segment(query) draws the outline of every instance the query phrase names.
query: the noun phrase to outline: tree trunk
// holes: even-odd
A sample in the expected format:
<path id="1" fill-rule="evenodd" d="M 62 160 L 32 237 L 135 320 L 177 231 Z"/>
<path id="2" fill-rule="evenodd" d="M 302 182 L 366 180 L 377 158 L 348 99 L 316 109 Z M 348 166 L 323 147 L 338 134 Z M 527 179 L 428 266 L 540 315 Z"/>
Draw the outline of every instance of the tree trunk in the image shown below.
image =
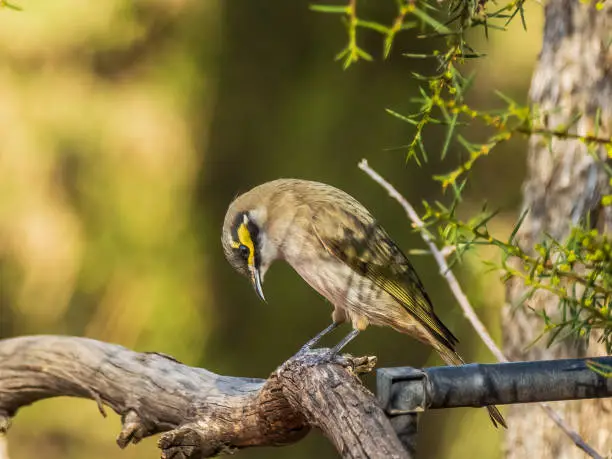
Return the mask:
<path id="1" fill-rule="evenodd" d="M 546 6 L 543 46 L 533 77 L 530 94 L 532 103 L 539 114 L 535 122 L 547 130 L 565 129 L 571 125 L 570 132 L 581 135 L 594 134 L 600 137 L 610 137 L 612 126 L 612 2 L 604 2 L 601 10 L 596 9 L 594 1 L 550 0 Z M 582 141 L 533 135 L 529 142 L 528 175 L 524 185 L 524 207 L 530 211 L 518 234 L 518 242 L 528 253 L 547 233 L 560 240 L 567 238 L 571 226 L 589 218 L 592 225 L 602 231 L 610 231 L 612 220 L 610 209 L 600 207 L 601 195 L 609 193 L 608 177 L 594 156 L 606 161 L 606 149 L 590 147 L 594 155 L 590 154 Z M 589 346 L 584 341 L 567 340 L 546 349 L 545 340 L 527 349 L 544 327 L 542 320 L 528 308 L 515 306 L 526 290 L 521 281 L 513 280 L 507 286 L 507 304 L 504 310 L 504 352 L 512 360 L 532 360 L 603 355 L 606 350 L 592 339 Z M 553 425 L 543 411 L 534 406 L 510 406 L 506 415 L 509 427 L 506 439 L 506 457 L 511 459 L 528 457 L 549 458 L 582 458 L 586 455 L 573 445 L 567 436 Z M 612 401 L 608 399 L 558 403 L 553 406 L 580 435 L 601 454 L 608 455 L 612 452 Z M 557 297 L 539 291 L 528 303 L 535 310 L 546 310 L 552 317 L 558 309 Z M 576 123 L 576 115 L 582 115 Z"/>

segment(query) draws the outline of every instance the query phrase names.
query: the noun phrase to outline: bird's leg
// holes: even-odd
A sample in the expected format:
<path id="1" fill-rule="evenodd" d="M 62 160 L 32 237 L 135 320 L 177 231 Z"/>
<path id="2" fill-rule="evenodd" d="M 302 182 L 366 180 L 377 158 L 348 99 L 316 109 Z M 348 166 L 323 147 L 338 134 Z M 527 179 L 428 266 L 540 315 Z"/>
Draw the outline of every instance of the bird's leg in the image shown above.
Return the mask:
<path id="1" fill-rule="evenodd" d="M 331 352 L 332 356 L 337 354 L 351 341 L 361 332 L 357 329 L 353 329 L 350 333 L 343 338 L 337 345 L 332 348 Z"/>
<path id="2" fill-rule="evenodd" d="M 312 348 L 316 344 L 320 341 L 322 337 L 332 331 L 342 323 L 334 321 L 327 327 L 310 340 L 302 347 L 298 353 L 306 352 Z"/>

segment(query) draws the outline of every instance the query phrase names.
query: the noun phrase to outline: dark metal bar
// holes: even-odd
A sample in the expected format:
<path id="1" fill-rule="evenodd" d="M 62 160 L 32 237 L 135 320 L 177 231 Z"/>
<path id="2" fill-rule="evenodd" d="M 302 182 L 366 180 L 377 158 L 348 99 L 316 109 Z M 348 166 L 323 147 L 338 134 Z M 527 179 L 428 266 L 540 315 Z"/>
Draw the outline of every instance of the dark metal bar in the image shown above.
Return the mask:
<path id="1" fill-rule="evenodd" d="M 397 416 L 392 416 L 389 418 L 392 426 L 405 449 L 407 450 L 409 459 L 417 457 L 416 451 L 418 424 L 418 413 L 409 413 L 409 414 Z"/>
<path id="2" fill-rule="evenodd" d="M 600 364 L 612 367 L 612 357 L 599 357 L 590 359 L 572 359 L 507 363 L 499 364 L 471 364 L 454 367 L 434 367 L 417 370 L 410 368 L 387 368 L 378 370 L 379 388 L 379 398 L 385 401 L 384 405 L 389 414 L 400 414 L 431 409 L 472 406 L 477 407 L 506 404 L 612 397 L 612 378 L 606 378 L 587 367 L 586 362 L 590 360 Z"/>
<path id="3" fill-rule="evenodd" d="M 612 369 L 612 357 L 597 357 L 586 359 L 572 359 L 491 364 L 473 364 L 417 369 L 409 367 L 383 368 L 377 371 L 377 391 L 379 400 L 389 417 L 400 439 L 411 455 L 415 455 L 418 413 L 430 409 L 461 407 L 479 407 L 494 405 L 612 397 L 612 377 L 607 378 L 587 367 L 588 360 Z"/>
<path id="4" fill-rule="evenodd" d="M 416 447 L 418 427 L 418 411 L 423 411 L 424 408 L 418 409 L 417 406 L 419 400 L 424 400 L 425 394 L 425 389 L 424 385 L 420 383 L 423 374 L 420 370 L 409 367 L 400 367 L 396 368 L 386 368 L 377 370 L 377 390 L 378 398 L 383 408 L 386 412 L 395 431 L 399 439 L 409 454 L 409 457 L 416 457 Z M 402 412 L 397 414 L 391 413 L 394 411 L 393 406 L 399 402 L 395 397 L 397 384 L 401 381 L 406 381 L 415 392 L 415 396 L 411 398 L 410 403 L 415 409 L 410 412 Z"/>

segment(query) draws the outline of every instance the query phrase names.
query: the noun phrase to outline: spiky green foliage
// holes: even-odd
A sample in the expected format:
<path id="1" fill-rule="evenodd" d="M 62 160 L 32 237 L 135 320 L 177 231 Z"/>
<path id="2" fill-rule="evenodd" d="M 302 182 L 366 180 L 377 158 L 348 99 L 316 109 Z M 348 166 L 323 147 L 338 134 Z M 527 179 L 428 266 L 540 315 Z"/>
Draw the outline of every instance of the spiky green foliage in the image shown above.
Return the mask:
<path id="1" fill-rule="evenodd" d="M 573 227 L 568 238 L 562 241 L 547 236 L 538 246 L 524 250 L 516 242 L 515 237 L 526 214 L 520 216 L 508 240 L 501 240 L 491 235 L 487 225 L 496 215 L 485 208 L 466 222 L 458 218 L 456 210 L 461 201 L 462 191 L 470 178 L 469 173 L 480 159 L 493 153 L 497 146 L 516 137 L 537 134 L 546 139 L 573 139 L 584 143 L 591 154 L 603 146 L 612 159 L 612 139 L 593 132 L 583 136 L 572 133 L 579 116 L 567 125 L 550 131 L 538 123 L 544 114 L 534 107 L 519 103 L 501 93 L 497 93 L 504 107 L 496 110 L 482 110 L 467 104 L 466 97 L 474 78 L 463 73 L 464 64 L 471 59 L 484 58 L 483 54 L 470 45 L 468 38 L 475 35 L 469 31 L 480 29 L 487 37 L 494 30 L 503 32 L 511 21 L 518 19 L 526 29 L 525 0 L 514 0 L 501 7 L 489 4 L 486 0 L 454 0 L 450 2 L 395 0 L 396 15 L 387 25 L 361 18 L 358 1 L 350 0 L 348 5 L 325 6 L 316 4 L 312 9 L 324 13 L 341 14 L 346 23 L 349 37 L 348 44 L 338 55 L 346 69 L 361 59 L 372 60 L 372 56 L 358 45 L 359 29 L 375 30 L 383 36 L 381 58 L 388 58 L 399 33 L 415 29 L 419 38 L 433 41 L 438 47 L 432 52 L 418 54 L 400 50 L 406 58 L 433 60 L 436 64 L 430 75 L 413 74 L 413 79 L 419 83 L 419 96 L 413 100 L 413 109 L 406 114 L 388 108 L 390 115 L 410 125 L 412 129 L 405 152 L 407 162 L 413 160 L 420 165 L 428 160 L 428 150 L 423 133 L 433 125 L 445 126 L 446 131 L 439 156 L 445 160 L 451 147 L 460 146 L 463 151 L 460 163 L 434 178 L 450 196 L 451 205 L 424 202 L 426 230 L 431 232 L 442 246 L 451 248 L 453 262 L 458 262 L 471 249 L 484 245 L 495 247 L 501 254 L 501 262 L 491 267 L 502 272 L 502 281 L 520 277 L 529 288 L 519 307 L 539 291 L 546 291 L 558 297 L 559 312 L 553 315 L 540 310 L 536 311 L 543 319 L 543 330 L 540 338 L 546 337 L 548 344 L 568 335 L 590 338 L 592 330 L 599 330 L 598 339 L 606 343 L 608 352 L 612 352 L 612 242 L 608 236 L 592 229 L 587 220 Z M 486 141 L 474 141 L 467 136 L 465 127 L 479 125 L 487 135 Z M 604 206 L 612 205 L 612 194 L 601 199 Z M 595 2 L 596 9 L 601 9 L 602 4 Z M 604 165 L 612 179 L 612 170 Z"/>
<path id="2" fill-rule="evenodd" d="M 6 8 L 15 10 L 20 11 L 21 9 L 21 7 L 7 0 L 0 0 L 0 8 Z"/>

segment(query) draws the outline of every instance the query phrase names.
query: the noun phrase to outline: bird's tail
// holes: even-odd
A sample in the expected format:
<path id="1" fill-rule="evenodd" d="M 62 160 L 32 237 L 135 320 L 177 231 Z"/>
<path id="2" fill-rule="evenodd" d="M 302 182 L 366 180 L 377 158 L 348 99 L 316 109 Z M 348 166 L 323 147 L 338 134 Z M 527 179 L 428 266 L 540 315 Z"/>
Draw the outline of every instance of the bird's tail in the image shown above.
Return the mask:
<path id="1" fill-rule="evenodd" d="M 456 366 L 465 364 L 465 362 L 457 352 L 444 346 L 438 346 L 437 350 L 442 359 L 449 365 L 452 365 Z M 488 411 L 491 420 L 493 424 L 496 428 L 500 425 L 505 428 L 507 428 L 506 422 L 504 418 L 496 406 L 491 405 L 486 407 Z"/>

